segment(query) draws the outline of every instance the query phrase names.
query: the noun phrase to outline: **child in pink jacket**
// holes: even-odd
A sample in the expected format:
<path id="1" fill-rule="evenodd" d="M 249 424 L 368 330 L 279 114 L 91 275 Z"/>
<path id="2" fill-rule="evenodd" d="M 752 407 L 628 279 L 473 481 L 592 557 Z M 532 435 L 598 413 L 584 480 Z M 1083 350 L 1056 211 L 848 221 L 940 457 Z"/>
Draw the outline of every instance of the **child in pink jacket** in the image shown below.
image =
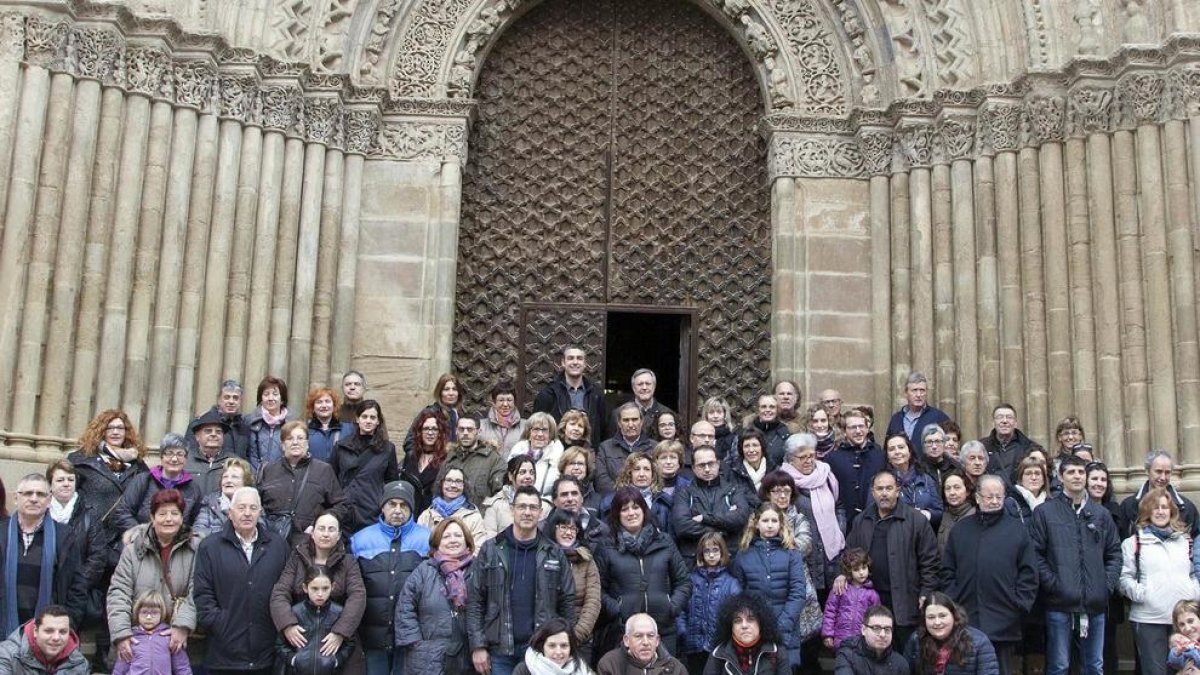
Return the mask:
<path id="1" fill-rule="evenodd" d="M 842 641 L 861 634 L 861 626 L 866 612 L 870 607 L 881 604 L 880 596 L 873 588 L 869 580 L 871 560 L 867 552 L 860 548 L 853 548 L 843 552 L 841 560 L 841 571 L 849 582 L 844 593 L 840 595 L 831 592 L 826 603 L 821 632 L 826 646 L 836 652 Z"/>
<path id="2" fill-rule="evenodd" d="M 169 618 L 164 597 L 156 590 L 147 590 L 138 595 L 133 606 L 134 625 L 132 647 L 133 657 L 131 662 L 118 658 L 113 666 L 112 675 L 193 675 L 186 650 L 182 649 L 173 654 L 170 650 L 170 633 Z"/>

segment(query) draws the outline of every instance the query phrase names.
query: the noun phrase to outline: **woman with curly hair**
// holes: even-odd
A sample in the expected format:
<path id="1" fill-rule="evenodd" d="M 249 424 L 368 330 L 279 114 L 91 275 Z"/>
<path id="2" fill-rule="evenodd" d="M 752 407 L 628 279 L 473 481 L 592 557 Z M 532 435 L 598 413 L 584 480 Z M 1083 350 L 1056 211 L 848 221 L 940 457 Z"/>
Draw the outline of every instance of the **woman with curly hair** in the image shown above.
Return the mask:
<path id="1" fill-rule="evenodd" d="M 669 535 L 673 534 L 670 512 L 671 508 L 671 500 L 665 496 L 662 490 L 662 480 L 657 464 L 649 453 L 637 451 L 628 456 L 615 482 L 615 490 L 629 485 L 639 490 L 651 512 L 654 525 Z M 614 496 L 609 495 L 602 500 L 600 515 L 606 519 Z"/>
<path id="2" fill-rule="evenodd" d="M 450 437 L 447 419 L 440 411 L 427 408 L 419 413 L 410 430 L 414 440 L 404 459 L 401 469 L 401 479 L 410 483 L 415 489 L 415 499 L 417 503 L 413 504 L 413 513 L 421 513 L 431 505 L 434 496 L 436 479 L 440 469 L 447 456 Z"/>
<path id="3" fill-rule="evenodd" d="M 817 458 L 822 459 L 831 452 L 840 444 L 841 440 L 837 427 L 832 422 L 828 413 L 821 402 L 816 402 L 808 407 L 805 419 L 805 430 L 814 436 L 817 442 L 816 447 Z"/>
<path id="4" fill-rule="evenodd" d="M 947 595 L 936 590 L 926 597 L 921 610 L 922 621 L 905 647 L 905 655 L 915 675 L 998 675 L 1000 671 L 993 646 L 983 632 L 969 625 L 965 611 Z"/>
<path id="5" fill-rule="evenodd" d="M 704 670 L 704 675 L 783 675 L 791 670 L 781 634 L 773 611 L 760 596 L 750 593 L 740 593 L 729 598 L 723 603 L 719 611 L 715 646 L 711 652 Z"/>

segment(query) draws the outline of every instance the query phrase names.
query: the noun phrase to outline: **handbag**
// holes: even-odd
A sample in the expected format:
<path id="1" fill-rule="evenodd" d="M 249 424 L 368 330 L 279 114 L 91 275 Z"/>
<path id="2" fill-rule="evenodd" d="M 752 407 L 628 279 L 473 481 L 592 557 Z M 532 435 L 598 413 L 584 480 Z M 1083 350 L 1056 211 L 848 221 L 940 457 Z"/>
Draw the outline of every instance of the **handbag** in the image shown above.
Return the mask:
<path id="1" fill-rule="evenodd" d="M 265 524 L 267 529 L 271 532 L 278 535 L 286 540 L 289 539 L 292 533 L 296 501 L 301 493 L 306 483 L 311 466 L 308 466 L 305 471 L 301 481 L 297 489 L 293 494 L 291 502 L 292 509 L 284 513 L 270 514 L 265 515 Z"/>
<path id="2" fill-rule="evenodd" d="M 820 633 L 824 616 L 812 579 L 807 566 L 805 566 L 805 579 L 806 595 L 803 608 L 797 624 L 797 630 L 802 642 L 806 641 Z"/>

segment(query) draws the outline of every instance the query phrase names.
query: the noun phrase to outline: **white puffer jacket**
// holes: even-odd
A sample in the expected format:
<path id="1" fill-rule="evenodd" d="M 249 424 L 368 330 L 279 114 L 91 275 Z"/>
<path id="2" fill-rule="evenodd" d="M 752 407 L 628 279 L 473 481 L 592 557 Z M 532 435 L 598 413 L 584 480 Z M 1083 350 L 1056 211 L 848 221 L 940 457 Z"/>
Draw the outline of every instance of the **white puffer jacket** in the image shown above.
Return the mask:
<path id="1" fill-rule="evenodd" d="M 1122 541 L 1123 562 L 1119 585 L 1121 591 L 1132 603 L 1130 618 L 1132 622 L 1171 625 L 1173 608 L 1179 600 L 1194 600 L 1200 598 L 1200 586 L 1193 574 L 1190 539 L 1186 534 L 1180 533 L 1164 541 L 1144 530 Z"/>

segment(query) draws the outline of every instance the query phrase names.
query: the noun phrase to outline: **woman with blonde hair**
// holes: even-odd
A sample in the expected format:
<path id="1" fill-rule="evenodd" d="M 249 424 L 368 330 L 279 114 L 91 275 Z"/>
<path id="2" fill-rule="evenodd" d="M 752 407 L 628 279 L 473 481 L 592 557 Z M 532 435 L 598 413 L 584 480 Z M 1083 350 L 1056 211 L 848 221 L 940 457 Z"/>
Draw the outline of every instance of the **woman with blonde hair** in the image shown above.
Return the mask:
<path id="1" fill-rule="evenodd" d="M 769 501 L 760 505 L 751 516 L 740 541 L 740 552 L 733 562 L 732 571 L 743 587 L 744 592 L 759 596 L 774 611 L 790 663 L 794 668 L 801 665 L 801 637 L 798 625 L 807 592 L 805 581 L 805 559 L 795 540 L 784 511 Z"/>
<path id="2" fill-rule="evenodd" d="M 536 472 L 535 486 L 544 497 L 552 496 L 550 491 L 559 474 L 558 464 L 563 454 L 563 444 L 557 440 L 558 429 L 552 416 L 544 412 L 537 412 L 530 416 L 526 430 L 521 439 L 512 449 L 508 455 L 508 459 L 520 456 L 527 456 L 534 461 Z"/>

